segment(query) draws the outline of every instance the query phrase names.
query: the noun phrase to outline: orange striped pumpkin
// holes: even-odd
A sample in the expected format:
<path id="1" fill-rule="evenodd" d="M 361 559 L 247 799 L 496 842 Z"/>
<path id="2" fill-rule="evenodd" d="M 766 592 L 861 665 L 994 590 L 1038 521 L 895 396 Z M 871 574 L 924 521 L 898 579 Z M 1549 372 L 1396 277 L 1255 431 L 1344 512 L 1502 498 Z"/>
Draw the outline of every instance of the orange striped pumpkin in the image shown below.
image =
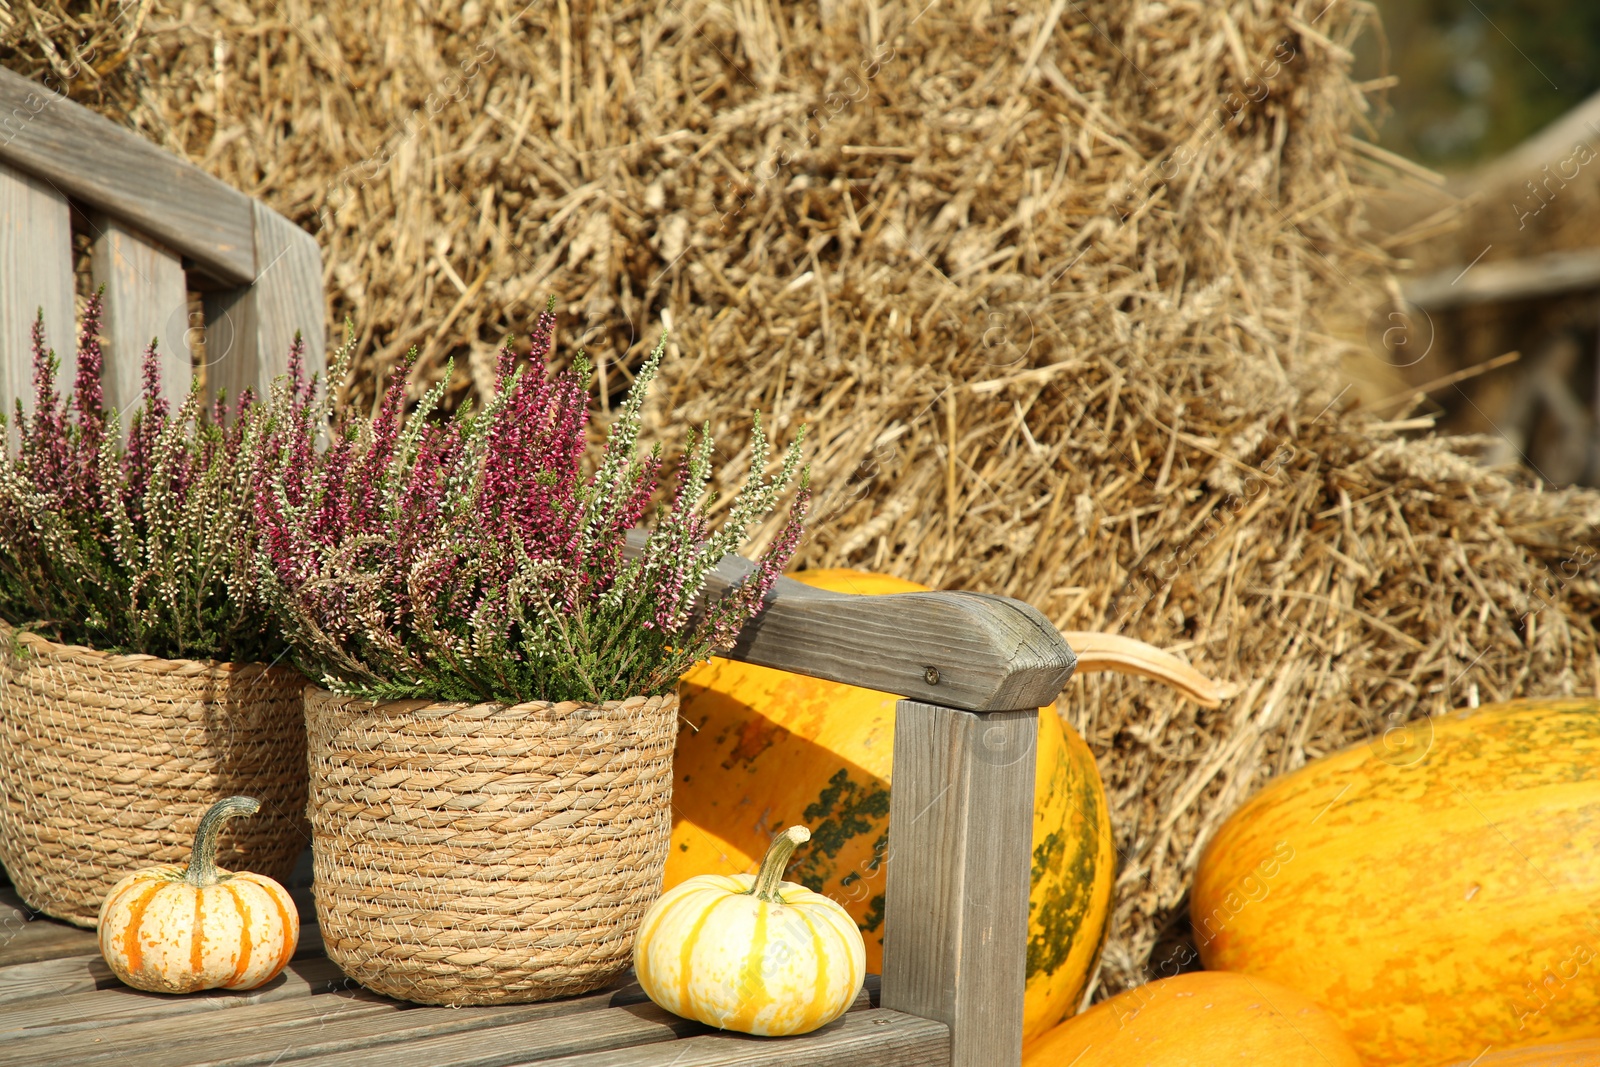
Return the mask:
<path id="1" fill-rule="evenodd" d="M 780 834 L 768 850 L 756 875 L 698 875 L 667 891 L 646 913 L 635 946 L 636 979 L 652 1001 L 669 1012 L 719 1028 L 763 1036 L 783 1036 L 808 1033 L 845 1014 L 862 987 L 866 972 L 864 943 L 853 919 L 839 904 L 800 885 L 780 880 L 795 847 L 811 837 L 806 827 L 795 826 Z"/>
<path id="2" fill-rule="evenodd" d="M 116 977 L 132 987 L 153 992 L 184 993 L 213 988 L 254 989 L 281 973 L 298 944 L 299 914 L 287 891 L 273 879 L 248 872 L 230 873 L 215 867 L 218 832 L 226 819 L 255 813 L 261 805 L 252 797 L 229 797 L 214 804 L 201 819 L 188 868 L 169 864 L 132 873 L 116 884 L 102 903 L 97 927 L 100 951 Z"/>

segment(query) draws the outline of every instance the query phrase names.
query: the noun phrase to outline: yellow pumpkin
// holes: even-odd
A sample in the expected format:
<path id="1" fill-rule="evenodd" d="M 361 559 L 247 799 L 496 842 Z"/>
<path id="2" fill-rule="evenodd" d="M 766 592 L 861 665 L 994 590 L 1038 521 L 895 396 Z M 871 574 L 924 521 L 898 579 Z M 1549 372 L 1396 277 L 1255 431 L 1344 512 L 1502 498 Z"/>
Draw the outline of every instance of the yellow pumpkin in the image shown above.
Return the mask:
<path id="1" fill-rule="evenodd" d="M 1217 1067 L 1228 1064 L 1323 1067 L 1361 1067 L 1361 1062 L 1331 1015 L 1301 995 L 1265 979 L 1229 973 L 1193 972 L 1155 981 L 1113 997 L 1064 1022 L 1024 1049 L 1023 1067 Z"/>
<path id="2" fill-rule="evenodd" d="M 1437 1065 L 1471 1060 L 1486 1049 L 1600 1036 L 1600 924 L 1593 909 L 1600 896 L 1600 703 L 1593 699 L 1512 703 L 1466 710 L 1408 724 L 1402 746 L 1391 736 L 1330 755 L 1270 784 L 1227 819 L 1202 855 L 1192 895 L 1191 918 L 1201 958 L 1207 967 L 1259 974 L 1301 992 L 1333 1012 L 1367 1064 Z"/>
<path id="3" fill-rule="evenodd" d="M 669 1012 L 719 1028 L 764 1036 L 807 1034 L 844 1014 L 861 990 L 866 973 L 864 943 L 853 919 L 839 904 L 800 885 L 780 880 L 792 852 L 811 836 L 805 827 L 795 826 L 780 834 L 769 848 L 756 875 L 704 875 L 690 878 L 667 892 L 646 912 L 635 947 L 636 979 L 652 1001 Z"/>
<path id="4" fill-rule="evenodd" d="M 664 884 L 670 888 L 701 872 L 748 872 L 777 827 L 803 821 L 812 827 L 812 843 L 791 877 L 843 904 L 865 935 L 868 971 L 881 972 L 888 809 L 896 696 L 725 660 L 714 660 L 687 673 L 680 688 L 683 720 L 675 755 L 674 830 Z M 1050 706 L 1039 716 L 1024 1035 L 1040 1034 L 1077 1008 L 1098 958 L 1111 901 L 1115 859 L 1107 803 L 1093 754 Z M 923 586 L 880 575 L 841 570 L 802 572 L 793 577 L 819 588 L 865 594 L 921 591 Z"/>
<path id="5" fill-rule="evenodd" d="M 230 873 L 216 867 L 217 836 L 225 820 L 259 811 L 259 800 L 237 796 L 218 801 L 201 818 L 188 867 L 166 865 L 137 871 L 118 882 L 103 901 L 98 918 L 99 948 L 114 974 L 127 985 L 152 992 L 183 993 L 212 988 L 254 989 L 280 974 L 297 947 L 299 932 L 298 911 L 287 891 L 272 878 L 247 872 Z"/>

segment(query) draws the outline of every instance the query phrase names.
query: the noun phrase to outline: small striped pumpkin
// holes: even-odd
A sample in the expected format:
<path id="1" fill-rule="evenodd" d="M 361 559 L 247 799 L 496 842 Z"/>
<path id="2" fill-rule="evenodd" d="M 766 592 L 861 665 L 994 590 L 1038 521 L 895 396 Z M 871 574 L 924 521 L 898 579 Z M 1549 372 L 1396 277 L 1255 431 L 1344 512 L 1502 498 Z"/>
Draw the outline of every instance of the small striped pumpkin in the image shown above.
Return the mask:
<path id="1" fill-rule="evenodd" d="M 776 837 L 755 875 L 698 875 L 667 891 L 646 913 L 635 948 L 635 974 L 646 994 L 664 1010 L 720 1028 L 762 1036 L 803 1035 L 844 1015 L 862 987 L 866 971 L 864 942 L 854 920 L 839 904 L 800 885 L 779 880 L 795 847 L 811 837 L 806 827 L 795 826 Z"/>
<path id="2" fill-rule="evenodd" d="M 299 914 L 286 889 L 269 877 L 246 872 L 230 873 L 215 867 L 217 839 L 223 821 L 257 812 L 261 804 L 253 798 L 235 796 L 218 801 L 201 818 L 188 868 L 169 864 L 132 873 L 115 885 L 101 905 L 98 923 L 99 947 L 112 972 L 127 985 L 150 992 L 185 993 L 214 988 L 254 989 L 280 974 L 298 945 Z"/>

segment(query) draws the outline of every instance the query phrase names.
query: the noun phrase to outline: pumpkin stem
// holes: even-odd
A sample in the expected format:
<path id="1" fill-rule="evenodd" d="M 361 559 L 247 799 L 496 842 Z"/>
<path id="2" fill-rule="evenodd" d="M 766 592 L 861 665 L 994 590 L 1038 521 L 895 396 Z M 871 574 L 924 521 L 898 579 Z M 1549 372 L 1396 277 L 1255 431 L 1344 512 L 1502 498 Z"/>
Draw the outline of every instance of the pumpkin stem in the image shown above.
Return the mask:
<path id="1" fill-rule="evenodd" d="M 783 874 L 796 847 L 810 839 L 811 833 L 805 826 L 793 826 L 784 831 L 773 840 L 763 859 L 756 878 L 749 893 L 758 899 L 773 903 L 783 903 L 778 893 Z"/>
<path id="2" fill-rule="evenodd" d="M 215 861 L 220 831 L 223 823 L 232 818 L 256 813 L 260 808 L 260 800 L 246 796 L 233 796 L 217 801 L 204 814 L 197 829 L 190 862 L 183 879 L 187 884 L 198 887 L 217 884 L 220 880 Z"/>

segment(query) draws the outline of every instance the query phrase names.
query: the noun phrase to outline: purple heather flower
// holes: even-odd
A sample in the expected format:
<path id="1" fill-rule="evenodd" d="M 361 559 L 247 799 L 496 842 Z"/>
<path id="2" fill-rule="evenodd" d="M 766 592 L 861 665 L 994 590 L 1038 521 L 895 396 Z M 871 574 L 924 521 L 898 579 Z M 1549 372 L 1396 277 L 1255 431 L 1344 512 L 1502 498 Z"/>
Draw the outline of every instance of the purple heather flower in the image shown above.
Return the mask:
<path id="1" fill-rule="evenodd" d="M 251 592 L 246 561 L 252 559 L 248 466 L 241 461 L 250 397 L 241 398 L 231 422 L 224 403 L 207 410 L 193 396 L 174 417 L 162 395 L 159 364 L 153 342 L 144 352 L 142 396 L 137 408 L 118 417 L 127 437 L 109 435 L 103 387 L 104 361 L 99 335 L 104 307 L 99 293 L 89 299 L 80 328 L 71 397 L 58 392 L 59 361 L 46 346 L 42 321 L 35 321 L 30 340 L 33 365 L 33 411 L 18 421 L 20 444 L 15 453 L 0 444 L 0 619 L 42 627 L 58 640 L 161 656 L 269 658 L 282 652 Z"/>
<path id="2" fill-rule="evenodd" d="M 748 622 L 795 551 L 808 494 L 801 491 L 786 527 L 749 581 L 702 612 L 693 609 L 718 558 L 774 507 L 797 471 L 797 447 L 776 479 L 765 477 L 765 439 L 757 428 L 754 473 L 724 524 L 715 528 L 706 513 L 711 443 L 694 444 L 671 508 L 664 510 L 642 558 L 625 563 L 625 540 L 657 495 L 662 456 L 636 450 L 644 396 L 665 349 L 661 344 L 639 371 L 593 472 L 583 472 L 588 430 L 588 368 L 581 355 L 572 369 L 554 374 L 545 367 L 554 347 L 555 318 L 549 309 L 537 319 L 525 360 L 508 342 L 497 355 L 497 391 L 482 411 L 438 423 L 427 422 L 440 390 L 409 412 L 403 396 L 409 361 L 394 372 L 374 418 L 347 417 L 339 443 L 316 448 L 319 424 L 296 399 L 299 387 L 275 395 L 281 408 L 260 455 L 256 506 L 268 592 L 305 668 L 336 689 L 374 697 L 411 696 L 456 700 L 599 699 L 670 689 L 682 671 Z"/>

